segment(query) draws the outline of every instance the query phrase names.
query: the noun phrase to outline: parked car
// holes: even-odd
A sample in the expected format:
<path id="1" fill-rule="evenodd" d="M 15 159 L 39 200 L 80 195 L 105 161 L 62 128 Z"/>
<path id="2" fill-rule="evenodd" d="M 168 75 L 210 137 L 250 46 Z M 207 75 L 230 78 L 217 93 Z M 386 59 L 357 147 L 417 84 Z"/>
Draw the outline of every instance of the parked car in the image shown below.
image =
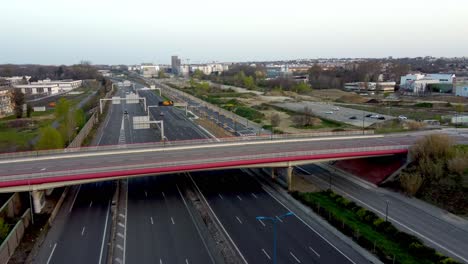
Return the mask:
<path id="1" fill-rule="evenodd" d="M 352 117 L 348 118 L 354 120 L 358 118 L 355 116 L 351 116 Z"/>
<path id="2" fill-rule="evenodd" d="M 384 116 L 380 116 L 376 119 L 383 120 L 385 120 L 385 117 Z"/>
<path id="3" fill-rule="evenodd" d="M 333 114 L 333 111 L 326 111 L 328 112 L 324 112 L 327 114 Z"/>
<path id="4" fill-rule="evenodd" d="M 405 116 L 401 115 L 397 117 L 399 118 L 397 119 L 401 120 L 405 120 L 409 119 Z"/>
<path id="5" fill-rule="evenodd" d="M 333 110 L 338 111 L 341 109 L 339 107 L 335 107 L 334 109 L 333 107 Z"/>
<path id="6" fill-rule="evenodd" d="M 377 119 L 381 116 L 377 114 L 373 114 L 375 115 L 371 115 L 370 118 L 374 118 Z"/>
<path id="7" fill-rule="evenodd" d="M 364 116 L 367 117 L 368 117 L 368 118 L 372 116 L 372 114 L 368 114 Z"/>

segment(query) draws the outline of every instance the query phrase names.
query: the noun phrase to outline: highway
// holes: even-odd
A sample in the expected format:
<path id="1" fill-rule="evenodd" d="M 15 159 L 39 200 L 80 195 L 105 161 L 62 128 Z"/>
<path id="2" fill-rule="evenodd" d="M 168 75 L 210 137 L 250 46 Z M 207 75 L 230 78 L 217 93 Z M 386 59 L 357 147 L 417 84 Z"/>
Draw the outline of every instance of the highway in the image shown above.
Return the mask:
<path id="1" fill-rule="evenodd" d="M 406 231 L 412 233 L 421 238 L 429 245 L 444 253 L 462 261 L 468 263 L 468 253 L 466 250 L 468 246 L 468 223 L 434 206 L 425 203 L 416 199 L 409 198 L 400 194 L 357 181 L 339 174 L 330 172 L 316 165 L 305 165 L 296 169 L 297 173 L 303 175 L 308 180 L 324 188 L 328 188 L 329 184 L 329 177 L 332 176 L 332 189 L 337 192 L 356 201 L 365 207 L 378 213 L 381 217 L 385 217 L 386 201 L 389 203 L 389 218 L 392 223 Z"/>
<path id="2" fill-rule="evenodd" d="M 281 204 L 266 192 L 258 182 L 240 170 L 222 170 L 224 171 L 200 172 L 191 173 L 191 177 L 203 193 L 210 206 L 241 252 L 248 263 L 272 263 L 273 253 L 273 235 L 272 222 L 255 220 L 257 216 L 277 217 L 286 213 L 290 210 Z M 324 235 L 330 231 L 324 229 L 319 232 L 306 224 L 296 216 L 291 216 L 278 222 L 278 263 L 367 263 L 366 259 L 343 243 L 337 236 L 330 243 L 324 239 Z"/>
<path id="3" fill-rule="evenodd" d="M 179 263 L 183 264 L 192 263 L 215 263 L 212 254 L 201 236 L 188 207 L 192 206 L 184 200 L 179 187 L 180 183 L 176 175 L 164 175 L 164 176 L 129 179 L 128 183 L 127 220 L 124 253 L 126 263 Z M 151 119 L 164 120 L 165 131 L 167 140 L 178 140 L 202 138 L 207 138 L 207 135 L 202 133 L 201 129 L 188 119 L 183 111 L 170 107 L 150 108 Z M 153 129 L 132 130 L 130 125 L 126 131 L 132 135 L 130 143 L 139 143 L 160 140 L 159 130 Z M 156 105 L 163 100 L 152 91 L 139 91 L 139 95 L 147 98 L 147 105 Z M 132 105 L 136 108 L 129 108 L 128 112 L 130 117 L 134 115 L 144 115 L 142 105 Z M 141 84 L 136 84 L 136 89 L 141 88 Z M 164 115 L 160 115 L 161 111 Z"/>
<path id="4" fill-rule="evenodd" d="M 113 194 L 115 190 L 115 184 L 109 181 L 105 182 L 93 183 L 78 186 L 72 186 L 62 206 L 37 255 L 34 259 L 34 263 L 106 263 L 107 259 L 108 247 L 107 243 L 109 239 L 111 219 L 110 214 L 110 205 Z M 119 140 L 119 133 L 124 116 L 122 115 L 126 104 L 114 105 L 110 104 L 109 113 L 105 119 L 104 123 L 104 127 L 97 136 L 94 142 L 96 145 L 113 144 L 118 144 Z M 120 89 L 117 94 L 123 97 L 128 89 Z M 51 163 L 49 168 L 56 166 Z"/>

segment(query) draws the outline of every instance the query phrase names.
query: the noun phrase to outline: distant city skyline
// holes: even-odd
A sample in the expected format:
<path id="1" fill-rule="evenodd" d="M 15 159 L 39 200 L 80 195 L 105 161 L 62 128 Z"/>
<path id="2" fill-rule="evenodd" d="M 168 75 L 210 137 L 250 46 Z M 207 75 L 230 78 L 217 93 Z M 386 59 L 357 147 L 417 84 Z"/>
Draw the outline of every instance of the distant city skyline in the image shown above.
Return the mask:
<path id="1" fill-rule="evenodd" d="M 326 58 L 345 58 L 422 57 L 426 56 L 443 57 L 459 57 L 468 56 L 468 35 L 464 33 L 468 24 L 468 17 L 464 13 L 468 8 L 468 1 L 447 0 L 442 4 L 433 0 L 392 1 L 374 0 L 349 1 L 341 0 L 315 1 L 299 0 L 284 2 L 269 1 L 267 5 L 262 1 L 239 0 L 232 5 L 213 0 L 185 1 L 172 2 L 159 0 L 73 1 L 49 0 L 40 1 L 24 0 L 3 3 L 0 19 L 0 30 L 2 37 L 0 44 L 0 63 L 27 64 L 74 64 L 86 59 L 94 64 L 138 64 L 144 62 L 170 64 L 172 55 L 178 55 L 184 64 L 189 58 L 191 63 L 253 61 Z"/>

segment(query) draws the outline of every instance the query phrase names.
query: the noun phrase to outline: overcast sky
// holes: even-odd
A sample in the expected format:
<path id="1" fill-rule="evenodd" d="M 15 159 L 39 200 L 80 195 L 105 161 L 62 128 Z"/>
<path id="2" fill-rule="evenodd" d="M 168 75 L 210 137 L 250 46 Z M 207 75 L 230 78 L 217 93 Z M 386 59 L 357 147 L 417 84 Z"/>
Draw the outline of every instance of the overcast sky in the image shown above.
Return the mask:
<path id="1" fill-rule="evenodd" d="M 86 59 L 95 64 L 135 64 L 143 62 L 170 63 L 170 55 L 177 55 L 192 62 L 268 60 L 329 57 L 369 57 L 468 56 L 468 0 L 320 0 L 238 0 L 234 1 L 206 0 L 19 0 L 10 1 L 1 0 L 0 9 L 0 63 L 74 64 Z"/>

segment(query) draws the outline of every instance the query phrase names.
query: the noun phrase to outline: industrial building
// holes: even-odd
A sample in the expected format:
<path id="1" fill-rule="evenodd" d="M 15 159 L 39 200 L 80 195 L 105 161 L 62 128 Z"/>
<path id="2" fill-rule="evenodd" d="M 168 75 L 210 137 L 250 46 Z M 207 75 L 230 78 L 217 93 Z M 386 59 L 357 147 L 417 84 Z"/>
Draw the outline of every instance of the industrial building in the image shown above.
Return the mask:
<path id="1" fill-rule="evenodd" d="M 158 75 L 160 69 L 158 65 L 155 65 L 148 63 L 144 64 L 143 63 L 140 67 L 141 74 L 145 77 L 149 78 L 154 77 Z"/>
<path id="2" fill-rule="evenodd" d="M 468 97 L 468 77 L 461 77 L 463 78 L 458 78 L 456 79 L 455 88 L 455 95 L 458 96 L 464 97 Z"/>
<path id="3" fill-rule="evenodd" d="M 58 84 L 54 84 L 40 83 L 42 84 L 37 84 L 17 85 L 12 86 L 16 89 L 21 89 L 21 92 L 25 94 L 26 95 L 47 94 L 56 94 L 60 92 L 61 91 Z"/>
<path id="4" fill-rule="evenodd" d="M 32 82 L 29 84 L 34 85 L 41 85 L 45 84 L 46 85 L 58 85 L 60 91 L 70 91 L 77 88 L 81 87 L 82 83 L 82 80 L 55 80 L 45 79 L 37 82 Z"/>
<path id="5" fill-rule="evenodd" d="M 441 73 L 437 74 L 424 74 L 419 73 L 415 74 L 408 74 L 401 77 L 400 82 L 400 91 L 403 93 L 408 93 L 416 95 L 423 95 L 435 92 L 440 93 L 452 93 L 454 90 L 454 86 L 456 78 L 455 74 L 445 74 Z"/>
<path id="6" fill-rule="evenodd" d="M 351 83 L 345 83 L 344 87 L 346 91 L 365 92 L 372 92 L 383 93 L 394 92 L 395 90 L 396 82 L 355 82 Z"/>

